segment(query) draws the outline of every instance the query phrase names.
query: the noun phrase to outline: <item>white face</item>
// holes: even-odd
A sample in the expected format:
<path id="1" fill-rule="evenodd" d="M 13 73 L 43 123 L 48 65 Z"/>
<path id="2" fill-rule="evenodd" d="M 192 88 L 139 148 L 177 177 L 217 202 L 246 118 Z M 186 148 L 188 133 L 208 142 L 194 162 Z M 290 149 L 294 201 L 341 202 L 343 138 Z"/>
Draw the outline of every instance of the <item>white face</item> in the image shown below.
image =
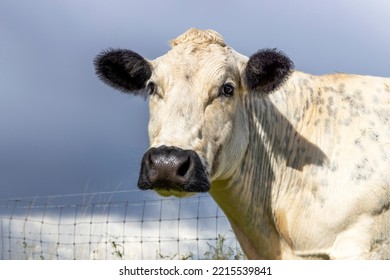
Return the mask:
<path id="1" fill-rule="evenodd" d="M 211 182 L 230 178 L 241 162 L 249 142 L 248 122 L 244 103 L 247 94 L 264 95 L 272 91 L 286 80 L 294 64 L 284 54 L 274 49 L 265 49 L 257 52 L 248 59 L 226 46 L 221 36 L 216 31 L 191 29 L 172 41 L 172 50 L 165 55 L 153 61 L 149 61 L 133 51 L 124 49 L 111 49 L 101 52 L 94 61 L 96 73 L 103 82 L 126 93 L 142 96 L 148 88 L 150 95 L 150 119 L 149 126 L 150 148 L 146 151 L 142 160 L 138 186 L 142 189 L 153 189 L 163 195 L 183 196 L 198 192 L 206 192 L 210 190 Z"/>
<path id="2" fill-rule="evenodd" d="M 238 56 L 229 48 L 218 45 L 210 45 L 203 49 L 198 49 L 189 44 L 177 46 L 165 55 L 151 62 L 153 68 L 152 75 L 148 83 L 150 91 L 150 111 L 149 134 L 151 147 L 172 146 L 187 150 L 193 150 L 198 154 L 211 180 L 225 179 L 229 177 L 240 161 L 248 143 L 248 132 L 246 118 L 243 107 L 243 87 L 241 79 L 242 57 Z"/>

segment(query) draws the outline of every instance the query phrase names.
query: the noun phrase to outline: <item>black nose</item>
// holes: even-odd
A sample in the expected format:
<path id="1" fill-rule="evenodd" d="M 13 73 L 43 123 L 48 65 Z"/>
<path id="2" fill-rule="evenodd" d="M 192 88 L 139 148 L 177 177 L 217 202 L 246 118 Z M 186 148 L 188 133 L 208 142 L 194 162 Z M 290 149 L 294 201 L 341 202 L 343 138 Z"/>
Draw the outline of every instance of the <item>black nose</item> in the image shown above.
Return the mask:
<path id="1" fill-rule="evenodd" d="M 139 189 L 160 189 L 181 191 L 188 192 L 207 192 L 210 188 L 210 184 L 207 173 L 199 157 L 195 151 L 189 150 L 185 150 L 175 147 L 160 146 L 156 148 L 150 148 L 143 157 L 141 165 L 141 169 L 138 183 Z"/>

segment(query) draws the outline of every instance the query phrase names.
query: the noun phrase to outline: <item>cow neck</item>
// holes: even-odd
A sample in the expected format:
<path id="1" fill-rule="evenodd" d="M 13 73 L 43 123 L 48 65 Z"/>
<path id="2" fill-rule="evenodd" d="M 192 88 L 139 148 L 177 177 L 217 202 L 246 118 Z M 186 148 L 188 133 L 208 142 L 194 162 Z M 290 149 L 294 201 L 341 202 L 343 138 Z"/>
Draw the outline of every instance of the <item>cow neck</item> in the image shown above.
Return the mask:
<path id="1" fill-rule="evenodd" d="M 294 174 L 291 170 L 300 171 L 306 163 L 299 158 L 299 152 L 292 153 L 290 148 L 304 146 L 310 149 L 310 145 L 300 133 L 299 128 L 290 117 L 292 108 L 300 109 L 301 104 L 289 104 L 288 98 L 295 98 L 287 95 L 295 94 L 282 89 L 269 96 L 247 98 L 246 103 L 250 135 L 249 144 L 242 163 L 231 178 L 227 180 L 213 182 L 210 193 L 227 216 L 238 239 L 247 257 L 259 259 L 278 259 L 291 252 L 287 241 L 280 238 L 280 234 L 275 221 L 274 209 L 279 196 L 283 197 L 289 186 L 296 179 L 288 174 Z"/>
<path id="2" fill-rule="evenodd" d="M 280 242 L 273 218 L 272 211 L 272 202 L 271 195 L 272 185 L 275 179 L 275 169 L 277 166 L 277 159 L 272 154 L 272 150 L 277 149 L 272 142 L 274 139 L 273 132 L 268 130 L 272 128 L 268 119 L 262 116 L 271 116 L 272 114 L 262 100 L 258 100 L 251 106 L 247 107 L 250 134 L 249 144 L 241 164 L 229 180 L 213 182 L 210 193 L 224 212 L 228 218 L 244 252 L 248 258 L 263 259 L 276 259 L 281 258 Z"/>

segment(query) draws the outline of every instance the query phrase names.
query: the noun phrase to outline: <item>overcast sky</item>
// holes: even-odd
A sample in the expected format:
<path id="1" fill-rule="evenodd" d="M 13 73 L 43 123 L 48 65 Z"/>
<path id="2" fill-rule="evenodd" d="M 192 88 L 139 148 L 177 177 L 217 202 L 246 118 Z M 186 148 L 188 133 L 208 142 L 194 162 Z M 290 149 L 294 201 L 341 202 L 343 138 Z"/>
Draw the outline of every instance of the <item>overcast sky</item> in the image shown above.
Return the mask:
<path id="1" fill-rule="evenodd" d="M 337 71 L 390 77 L 390 0 L 340 0 L 314 1 L 310 0 L 224 1 L 200 0 L 194 1 L 166 0 L 162 1 L 96 0 L 0 0 L 0 198 L 57 194 L 80 193 L 87 191 L 127 190 L 135 188 L 139 169 L 140 159 L 148 145 L 147 131 L 148 113 L 147 101 L 119 93 L 103 84 L 95 76 L 92 62 L 96 54 L 109 47 L 131 49 L 150 59 L 160 56 L 169 49 L 168 42 L 191 27 L 214 29 L 222 34 L 228 44 L 238 51 L 248 56 L 259 49 L 276 47 L 288 54 L 295 63 L 297 69 L 314 74 L 323 74 Z"/>

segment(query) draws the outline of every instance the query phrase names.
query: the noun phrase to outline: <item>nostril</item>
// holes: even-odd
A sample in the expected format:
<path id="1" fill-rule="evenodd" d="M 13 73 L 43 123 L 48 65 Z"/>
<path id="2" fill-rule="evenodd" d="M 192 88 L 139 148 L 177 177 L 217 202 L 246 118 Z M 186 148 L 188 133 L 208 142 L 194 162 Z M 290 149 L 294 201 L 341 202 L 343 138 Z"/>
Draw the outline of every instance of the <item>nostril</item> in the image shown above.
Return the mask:
<path id="1" fill-rule="evenodd" d="M 188 172 L 190 168 L 191 164 L 191 158 L 188 156 L 186 160 L 181 164 L 177 171 L 177 175 L 181 177 L 184 177 Z"/>
<path id="2" fill-rule="evenodd" d="M 148 171 L 149 175 L 150 178 L 153 179 L 157 177 L 158 177 L 158 168 L 156 168 L 156 162 L 154 158 L 153 159 L 153 155 L 149 154 L 145 163 L 146 167 Z"/>
<path id="3" fill-rule="evenodd" d="M 147 161 L 148 167 L 152 167 L 154 164 L 154 159 L 153 161 L 152 156 L 150 153 L 147 158 Z"/>

